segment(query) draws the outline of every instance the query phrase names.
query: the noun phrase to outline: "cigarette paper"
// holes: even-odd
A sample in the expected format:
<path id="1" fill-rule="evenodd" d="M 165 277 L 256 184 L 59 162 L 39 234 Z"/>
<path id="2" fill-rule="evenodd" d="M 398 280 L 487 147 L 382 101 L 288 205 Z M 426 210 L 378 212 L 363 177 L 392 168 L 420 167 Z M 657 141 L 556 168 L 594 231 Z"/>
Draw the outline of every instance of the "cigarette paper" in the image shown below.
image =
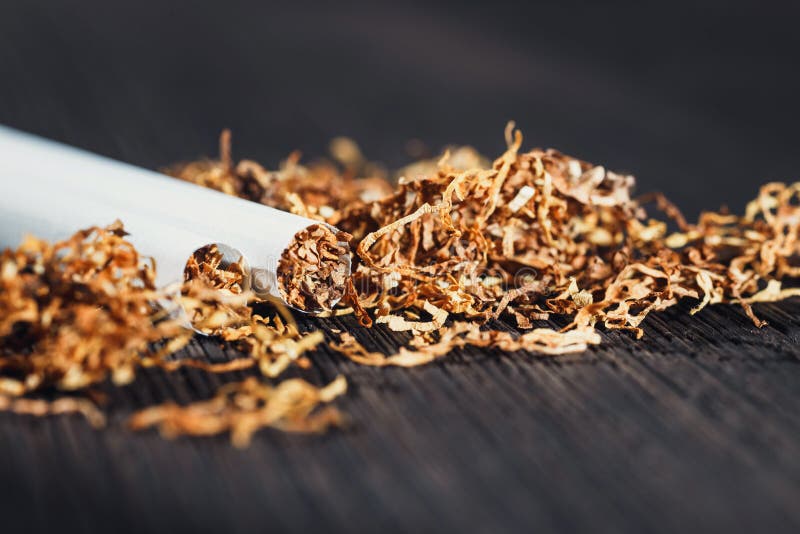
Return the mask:
<path id="1" fill-rule="evenodd" d="M 281 256 L 292 244 L 300 232 L 321 224 L 315 221 L 188 183 L 157 173 L 5 127 L 0 125 L 0 247 L 15 247 L 28 234 L 51 240 L 63 239 L 82 228 L 108 225 L 118 219 L 124 223 L 129 239 L 143 255 L 154 257 L 157 267 L 157 284 L 163 287 L 181 281 L 187 261 L 194 252 L 215 243 L 231 262 L 243 258 L 249 280 L 249 289 L 262 296 L 270 294 L 283 299 L 278 274 L 278 266 Z M 346 243 L 340 243 L 346 252 L 339 258 L 341 273 L 350 274 L 350 252 Z M 342 287 L 323 308 L 301 310 L 312 313 L 319 312 L 335 304 L 342 292 Z"/>

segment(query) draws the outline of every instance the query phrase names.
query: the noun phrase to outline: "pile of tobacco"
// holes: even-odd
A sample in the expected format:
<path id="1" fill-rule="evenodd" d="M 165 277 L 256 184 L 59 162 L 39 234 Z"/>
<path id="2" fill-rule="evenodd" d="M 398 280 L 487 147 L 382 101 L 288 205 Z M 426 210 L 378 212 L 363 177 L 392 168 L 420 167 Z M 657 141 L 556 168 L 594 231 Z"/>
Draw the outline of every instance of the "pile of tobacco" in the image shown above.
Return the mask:
<path id="1" fill-rule="evenodd" d="M 294 153 L 275 171 L 249 160 L 232 161 L 228 131 L 221 136 L 221 158 L 176 165 L 166 171 L 177 178 L 327 223 L 341 230 L 356 252 L 350 277 L 333 270 L 324 273 L 338 293 L 321 297 L 341 301 L 329 314 L 354 314 L 363 328 L 385 328 L 414 334 L 411 343 L 394 354 L 372 353 L 344 332 L 330 346 L 354 362 L 376 366 L 414 366 L 429 362 L 465 345 L 548 354 L 578 352 L 600 342 L 598 327 L 627 330 L 640 339 L 644 317 L 687 298 L 696 302 L 692 315 L 711 303 L 738 303 L 757 326 L 764 325 L 750 305 L 800 294 L 800 288 L 784 288 L 784 281 L 800 276 L 800 184 L 766 183 L 742 215 L 706 211 L 692 224 L 662 195 L 631 196 L 635 179 L 551 150 L 521 151 L 522 135 L 510 124 L 506 131 L 507 151 L 491 163 L 469 148 L 451 148 L 438 159 L 420 161 L 398 171 L 396 180 L 365 159 L 352 141 L 339 139 L 331 145 L 335 161 L 302 166 Z M 221 254 L 212 247 L 190 260 L 180 292 L 155 288 L 154 267 L 127 242 L 119 222 L 107 227 L 82 230 L 66 241 L 50 244 L 32 238 L 0 256 L 0 409 L 38 415 L 80 411 L 96 426 L 104 423 L 104 414 L 91 399 L 91 387 L 110 378 L 113 384 L 129 383 L 139 368 L 157 366 L 169 371 L 191 365 L 214 373 L 253 367 L 271 380 L 293 364 L 303 368 L 313 364 L 304 354 L 323 341 L 322 333 L 303 334 L 279 302 L 270 303 L 265 317 L 254 312 L 255 297 L 245 290 L 240 265 L 221 265 Z M 270 385 L 266 378 L 252 378 L 222 387 L 215 398 L 183 407 L 173 404 L 149 407 L 130 418 L 132 428 L 158 426 L 165 436 L 230 433 L 234 444 L 246 445 L 254 431 L 265 426 L 313 433 L 341 423 L 342 415 L 328 403 L 347 389 L 342 376 L 320 389 L 297 378 Z M 195 330 L 220 337 L 242 351 L 242 357 L 220 365 L 173 356 L 195 333 L 185 327 L 187 315 Z M 321 294 L 312 286 L 283 295 L 290 304 L 314 305 Z M 512 320 L 520 334 L 487 328 L 491 319 Z M 567 326 L 556 330 L 543 322 L 554 315 L 566 319 Z M 304 250 L 302 245 L 280 260 L 285 263 Z M 338 255 L 336 238 L 323 245 Z M 310 243 L 318 237 L 312 227 L 307 236 Z"/>

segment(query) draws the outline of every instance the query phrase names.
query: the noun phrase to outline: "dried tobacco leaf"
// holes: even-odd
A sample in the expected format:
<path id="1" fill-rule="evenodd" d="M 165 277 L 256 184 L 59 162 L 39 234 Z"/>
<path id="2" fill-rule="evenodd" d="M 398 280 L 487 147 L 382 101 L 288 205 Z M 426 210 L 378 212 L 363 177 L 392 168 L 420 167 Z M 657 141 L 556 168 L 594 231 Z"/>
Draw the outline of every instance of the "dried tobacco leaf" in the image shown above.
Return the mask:
<path id="1" fill-rule="evenodd" d="M 440 159 L 420 162 L 405 168 L 393 192 L 382 174 L 355 176 L 350 165 L 338 173 L 332 165 L 303 167 L 295 154 L 279 171 L 270 172 L 251 162 L 206 161 L 201 173 L 191 163 L 174 171 L 182 179 L 202 184 L 215 175 L 213 187 L 244 197 L 238 191 L 263 188 L 256 201 L 325 220 L 353 234 L 359 257 L 345 299 L 347 307 L 331 313 L 356 313 L 361 324 L 383 323 L 393 330 L 418 333 L 416 349 L 403 349 L 394 357 L 367 352 L 347 335 L 335 346 L 355 360 L 378 365 L 423 363 L 465 344 L 553 354 L 583 350 L 599 341 L 594 325 L 628 330 L 641 337 L 641 324 L 648 313 L 675 305 L 681 297 L 700 300 L 693 313 L 712 303 L 731 302 L 740 304 L 756 325 L 762 326 L 750 304 L 781 299 L 799 293 L 796 288 L 783 288 L 784 279 L 798 276 L 800 213 L 797 200 L 800 185 L 766 184 L 742 217 L 722 213 L 704 212 L 696 224 L 689 224 L 675 205 L 657 193 L 633 199 L 634 178 L 548 149 L 521 152 L 522 136 L 512 123 L 506 128 L 507 151 L 490 164 L 468 148 L 448 150 Z M 517 337 L 477 328 L 489 318 L 511 316 L 520 328 L 533 330 Z M 567 317 L 571 324 L 561 332 L 534 327 L 534 323 L 553 316 Z M 345 143 L 337 160 L 364 160 L 357 148 Z M 435 309 L 443 314 L 427 322 L 411 321 L 421 311 Z M 315 183 L 342 184 L 323 193 L 307 186 Z M 222 137 L 223 154 L 230 154 L 229 137 Z M 679 228 L 676 232 L 667 232 L 671 221 Z M 457 322 L 444 324 L 448 313 Z M 647 213 L 650 203 L 659 211 Z"/>
<path id="2" fill-rule="evenodd" d="M 125 233 L 121 223 L 117 222 L 105 228 L 95 227 L 80 231 L 67 240 L 52 244 L 30 237 L 16 250 L 4 250 L 0 258 L 0 394 L 18 396 L 52 386 L 62 390 L 79 390 L 110 377 L 115 384 L 122 385 L 131 381 L 143 356 L 160 357 L 152 351 L 152 342 L 181 335 L 183 328 L 152 305 L 163 295 L 154 287 L 154 268 L 140 256 L 132 245 L 124 239 Z"/>
<path id="3" fill-rule="evenodd" d="M 350 333 L 341 333 L 339 343 L 332 343 L 330 347 L 357 363 L 378 367 L 391 366 L 411 367 L 424 364 L 446 355 L 453 349 L 466 346 L 493 347 L 506 351 L 526 350 L 543 354 L 554 355 L 585 351 L 589 345 L 600 344 L 600 335 L 593 328 L 583 328 L 562 332 L 547 328 L 537 328 L 530 332 L 515 336 L 507 332 L 492 330 L 481 330 L 479 324 L 466 322 L 455 322 L 452 326 L 442 327 L 436 331 L 436 339 L 415 338 L 417 346 L 413 349 L 401 347 L 397 354 L 389 356 L 366 350 Z"/>
<path id="4" fill-rule="evenodd" d="M 522 135 L 510 124 L 506 131 L 507 151 L 490 163 L 468 148 L 451 148 L 439 159 L 418 162 L 403 169 L 394 187 L 378 166 L 367 163 L 354 143 L 340 139 L 331 148 L 342 167 L 324 163 L 305 167 L 295 153 L 275 172 L 251 161 L 232 162 L 229 132 L 222 132 L 220 161 L 205 160 L 173 167 L 169 172 L 182 179 L 319 220 L 349 232 L 358 254 L 351 276 L 339 269 L 340 245 L 351 237 L 320 224 L 301 233 L 282 259 L 281 289 L 288 302 L 302 308 L 327 310 L 328 316 L 354 313 L 365 328 L 376 324 L 415 335 L 409 346 L 391 355 L 368 351 L 345 331 L 333 348 L 359 364 L 413 366 L 428 363 L 458 347 L 471 346 L 552 354 L 579 352 L 600 342 L 597 324 L 642 335 L 641 323 L 651 311 L 664 310 L 684 298 L 697 299 L 692 315 L 711 303 L 738 302 L 756 325 L 762 326 L 751 305 L 799 295 L 800 288 L 785 285 L 800 275 L 800 184 L 766 183 L 742 216 L 706 211 L 692 224 L 662 195 L 631 196 L 635 179 L 548 149 L 521 152 Z M 126 241 L 120 223 L 104 229 L 92 228 L 53 246 L 31 238 L 17 250 L 3 252 L 0 268 L 0 409 L 40 415 L 74 411 L 101 420 L 82 399 L 62 398 L 49 402 L 19 397 L 46 387 L 80 389 L 109 377 L 118 385 L 132 380 L 137 366 L 161 366 L 169 371 L 185 365 L 219 372 L 258 366 L 262 374 L 275 377 L 292 364 L 309 366 L 302 354 L 322 341 L 322 333 L 300 334 L 290 314 L 279 306 L 269 318 L 255 314 L 241 263 L 224 264 L 220 251 L 211 246 L 190 260 L 179 300 L 196 330 L 225 339 L 247 355 L 223 364 L 163 358 L 186 343 L 193 333 L 151 304 L 166 296 L 153 288 L 153 271 Z M 171 405 L 149 408 L 132 419 L 135 429 L 158 425 L 165 435 L 231 433 L 234 444 L 245 445 L 255 430 L 264 426 L 314 432 L 341 421 L 335 409 L 313 410 L 344 391 L 343 378 L 320 390 L 304 382 L 291 379 L 273 388 L 253 379 L 223 388 L 214 399 L 182 407 Z M 525 332 L 517 334 L 486 328 L 488 320 L 509 317 Z M 557 315 L 569 323 L 559 331 L 536 323 Z M 308 272 L 320 273 L 330 284 L 308 283 Z M 152 352 L 153 341 L 168 339 L 161 351 Z"/>
<path id="5" fill-rule="evenodd" d="M 128 240 L 120 221 L 105 228 L 96 227 L 80 231 L 67 240 L 52 244 L 29 237 L 17 250 L 5 250 L 0 257 L 0 410 L 39 416 L 72 412 L 82 413 L 93 425 L 101 425 L 105 418 L 90 400 L 65 396 L 52 401 L 20 397 L 55 387 L 61 390 L 80 390 L 109 378 L 118 386 L 133 381 L 137 368 L 157 366 L 169 371 L 192 366 L 213 373 L 258 367 L 263 375 L 276 376 L 292 363 L 307 366 L 302 354 L 324 340 L 320 332 L 301 334 L 288 311 L 275 302 L 279 312 L 269 319 L 253 313 L 251 303 L 259 300 L 247 291 L 242 260 L 226 264 L 216 245 L 201 249 L 187 262 L 185 281 L 177 298 L 170 290 L 155 289 L 155 268 L 149 260 L 142 258 Z M 227 340 L 248 356 L 219 364 L 191 359 L 168 360 L 164 357 L 184 347 L 194 334 L 180 317 L 155 303 L 181 305 L 196 330 Z M 153 348 L 158 341 L 166 341 L 160 349 Z"/>
<path id="6" fill-rule="evenodd" d="M 325 387 L 318 388 L 300 379 L 286 379 L 274 387 L 267 385 L 252 377 L 242 382 L 227 384 L 221 387 L 213 399 L 183 406 L 168 404 L 152 407 L 139 412 L 129 420 L 130 427 L 136 430 L 158 426 L 163 437 L 172 438 L 182 435 L 204 436 L 230 432 L 232 445 L 243 447 L 249 445 L 252 436 L 259 428 L 270 427 L 291 432 L 318 433 L 342 424 L 344 416 L 335 408 L 330 406 L 315 411 L 320 404 L 328 403 L 346 392 L 347 384 L 345 378 L 340 376 Z"/>
<path id="7" fill-rule="evenodd" d="M 87 399 L 68 397 L 63 397 L 50 402 L 40 399 L 30 399 L 0 395 L 0 410 L 21 415 L 29 415 L 37 417 L 42 417 L 50 415 L 81 414 L 94 428 L 100 428 L 106 425 L 106 417 L 94 403 Z"/>

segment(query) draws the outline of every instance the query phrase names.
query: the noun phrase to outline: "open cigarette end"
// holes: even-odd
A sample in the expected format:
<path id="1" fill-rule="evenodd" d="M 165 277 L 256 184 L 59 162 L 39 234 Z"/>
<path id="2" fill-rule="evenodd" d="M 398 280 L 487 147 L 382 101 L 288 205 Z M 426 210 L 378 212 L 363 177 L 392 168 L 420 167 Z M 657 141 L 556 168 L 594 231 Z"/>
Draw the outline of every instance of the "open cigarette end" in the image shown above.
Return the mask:
<path id="1" fill-rule="evenodd" d="M 281 296 L 286 303 L 295 308 L 311 313 L 317 313 L 331 310 L 344 294 L 346 281 L 350 273 L 351 261 L 348 241 L 353 237 L 349 234 L 323 224 L 314 224 L 297 233 L 287 249 L 282 254 L 277 267 L 277 285 Z"/>
<path id="2" fill-rule="evenodd" d="M 207 335 L 227 335 L 241 326 L 246 324 L 249 319 L 250 310 L 247 305 L 251 297 L 249 290 L 250 284 L 250 269 L 244 257 L 238 250 L 221 243 L 212 243 L 196 250 L 186 263 L 183 275 L 184 279 L 178 295 L 174 295 L 172 302 L 179 304 L 174 316 L 196 332 Z"/>
<path id="3" fill-rule="evenodd" d="M 346 281 L 350 273 L 351 262 L 348 242 L 350 235 L 323 224 L 314 224 L 297 233 L 282 254 L 276 268 L 266 270 L 251 266 L 240 251 L 222 243 L 213 243 L 197 249 L 186 263 L 182 291 L 184 306 L 197 302 L 196 297 L 210 290 L 227 292 L 232 298 L 239 296 L 246 298 L 268 298 L 272 288 L 277 286 L 278 293 L 284 302 L 295 309 L 309 313 L 316 313 L 331 310 L 344 294 Z M 214 310 L 192 305 L 188 320 L 196 330 L 207 334 L 213 332 L 215 328 L 205 328 L 198 325 L 208 326 L 209 313 Z"/>
<path id="4" fill-rule="evenodd" d="M 207 287 L 213 289 L 224 289 L 236 294 L 241 294 L 249 288 L 249 268 L 242 254 L 235 249 L 223 244 L 215 243 L 204 246 L 195 251 L 188 261 L 184 270 L 184 294 L 187 285 L 194 280 L 201 281 Z"/>

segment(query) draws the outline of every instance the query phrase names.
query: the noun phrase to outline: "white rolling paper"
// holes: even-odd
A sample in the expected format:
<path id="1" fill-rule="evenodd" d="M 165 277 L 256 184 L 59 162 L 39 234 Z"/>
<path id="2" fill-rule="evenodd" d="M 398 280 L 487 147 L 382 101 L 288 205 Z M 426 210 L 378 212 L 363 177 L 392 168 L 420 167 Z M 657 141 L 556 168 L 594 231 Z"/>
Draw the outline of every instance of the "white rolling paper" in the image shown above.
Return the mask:
<path id="1" fill-rule="evenodd" d="M 120 218 L 129 234 L 128 238 L 142 254 L 155 258 L 157 265 L 157 282 L 161 287 L 181 280 L 187 260 L 199 248 L 213 243 L 234 249 L 243 256 L 250 270 L 253 291 L 281 297 L 276 284 L 276 269 L 280 256 L 298 232 L 318 222 L 188 183 L 157 173 L 5 127 L 0 125 L 0 248 L 17 246 L 26 234 L 52 240 L 67 238 L 77 230 L 91 226 L 105 226 Z"/>

